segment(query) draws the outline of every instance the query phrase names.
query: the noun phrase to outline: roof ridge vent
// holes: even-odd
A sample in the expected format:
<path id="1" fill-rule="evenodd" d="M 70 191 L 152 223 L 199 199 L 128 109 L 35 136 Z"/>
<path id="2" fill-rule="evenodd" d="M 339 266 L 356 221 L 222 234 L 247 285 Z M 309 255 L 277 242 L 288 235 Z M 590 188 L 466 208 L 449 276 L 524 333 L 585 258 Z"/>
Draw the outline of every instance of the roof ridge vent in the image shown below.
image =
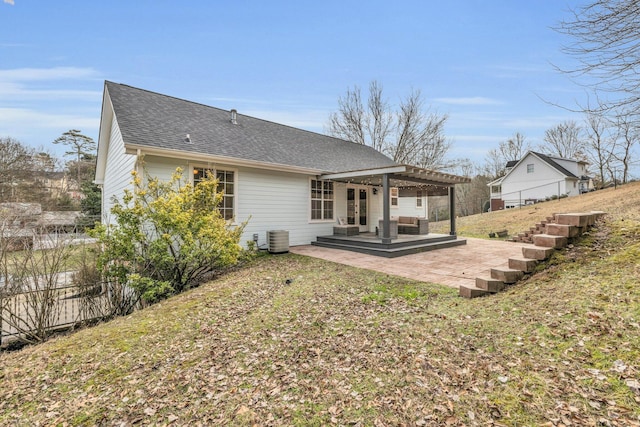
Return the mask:
<path id="1" fill-rule="evenodd" d="M 231 109 L 230 111 L 231 117 L 230 122 L 235 125 L 237 124 L 237 110 L 235 109 Z"/>

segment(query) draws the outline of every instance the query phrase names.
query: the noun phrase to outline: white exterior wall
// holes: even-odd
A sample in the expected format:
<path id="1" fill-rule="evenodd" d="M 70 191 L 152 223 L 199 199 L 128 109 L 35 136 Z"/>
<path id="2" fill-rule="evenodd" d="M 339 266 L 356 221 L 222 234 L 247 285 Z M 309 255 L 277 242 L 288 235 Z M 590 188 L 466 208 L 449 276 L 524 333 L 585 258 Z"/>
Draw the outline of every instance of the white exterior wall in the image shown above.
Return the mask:
<path id="1" fill-rule="evenodd" d="M 417 198 L 415 195 L 411 196 L 407 195 L 402 191 L 400 191 L 401 197 L 398 198 L 398 206 L 392 206 L 390 210 L 391 211 L 390 215 L 393 217 L 402 216 L 421 217 L 428 218 L 428 214 L 427 197 L 423 196 L 422 199 L 422 207 L 417 207 Z"/>
<path id="2" fill-rule="evenodd" d="M 331 235 L 333 231 L 333 225 L 337 223 L 338 201 L 346 199 L 343 186 L 334 185 L 334 218 L 326 221 L 310 221 L 310 177 L 305 175 L 247 168 L 239 168 L 237 178 L 236 217 L 239 222 L 249 220 L 241 240 L 243 244 L 247 241 L 252 239 L 253 234 L 257 232 L 259 245 L 266 245 L 266 236 L 268 230 L 289 230 L 289 244 L 292 246 L 310 244 L 319 235 Z"/>
<path id="3" fill-rule="evenodd" d="M 516 205 L 523 202 L 527 199 L 544 199 L 548 197 L 561 195 L 569 193 L 570 196 L 579 194 L 579 188 L 573 188 L 574 180 L 566 179 L 564 175 L 534 155 L 529 154 L 526 158 L 521 161 L 502 182 L 502 198 L 505 202 L 505 207 Z M 526 167 L 530 164 L 534 164 L 534 173 L 528 173 Z"/>
<path id="4" fill-rule="evenodd" d="M 108 224 L 111 220 L 110 212 L 113 205 L 112 200 L 114 196 L 121 201 L 125 188 L 132 188 L 132 173 L 135 168 L 136 156 L 125 154 L 124 144 L 115 116 L 112 121 L 111 128 L 104 179 L 102 190 L 102 213 L 103 223 Z"/>

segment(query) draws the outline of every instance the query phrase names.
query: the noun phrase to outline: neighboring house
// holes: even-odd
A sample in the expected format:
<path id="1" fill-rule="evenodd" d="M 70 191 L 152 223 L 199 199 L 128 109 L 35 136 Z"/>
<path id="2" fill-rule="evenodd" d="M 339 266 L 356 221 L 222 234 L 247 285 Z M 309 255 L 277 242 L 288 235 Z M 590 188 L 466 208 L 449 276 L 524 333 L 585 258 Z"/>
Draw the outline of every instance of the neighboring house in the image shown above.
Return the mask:
<path id="1" fill-rule="evenodd" d="M 551 156 L 529 150 L 520 161 L 512 161 L 507 164 L 505 175 L 489 183 L 491 195 L 491 211 L 520 206 L 558 197 L 575 196 L 593 189 L 592 181 L 587 175 L 587 162 Z"/>
<path id="2" fill-rule="evenodd" d="M 195 183 L 209 170 L 217 176 L 225 196 L 219 210 L 231 224 L 248 220 L 241 242 L 247 242 L 257 236 L 260 245 L 264 244 L 268 230 L 289 230 L 290 245 L 310 244 L 318 235 L 331 235 L 340 218 L 349 224 L 358 225 L 361 232 L 375 232 L 380 219 L 403 215 L 427 217 L 427 195 L 445 193 L 457 183 L 469 182 L 465 178 L 398 164 L 370 147 L 240 114 L 234 110 L 228 111 L 108 81 L 105 83 L 97 157 L 96 181 L 102 188 L 103 223 L 112 222 L 110 214 L 114 197 L 121 199 L 124 190 L 131 187 L 131 171 L 137 171 L 168 180 L 177 167 L 185 169 L 189 180 Z"/>

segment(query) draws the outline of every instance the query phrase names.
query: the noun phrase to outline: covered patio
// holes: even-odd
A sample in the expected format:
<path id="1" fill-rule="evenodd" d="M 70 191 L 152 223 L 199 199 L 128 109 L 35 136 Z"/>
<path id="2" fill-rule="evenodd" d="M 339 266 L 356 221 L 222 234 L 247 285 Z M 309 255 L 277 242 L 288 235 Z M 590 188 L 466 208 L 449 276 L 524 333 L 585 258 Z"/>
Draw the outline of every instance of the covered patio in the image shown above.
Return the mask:
<path id="1" fill-rule="evenodd" d="M 455 185 L 471 182 L 469 178 L 430 170 L 408 165 L 399 165 L 391 167 L 327 174 L 321 175 L 317 179 L 360 185 L 374 188 L 374 192 L 380 189 L 382 194 L 382 215 L 375 233 L 370 232 L 353 234 L 347 233 L 335 233 L 330 236 L 318 236 L 314 245 L 342 249 L 387 257 L 394 257 L 446 247 L 466 244 L 465 239 L 458 239 L 456 231 L 455 196 Z M 395 197 L 403 197 L 403 190 L 420 191 L 427 196 L 448 196 L 449 222 L 449 234 L 431 234 L 427 233 L 407 234 L 398 231 L 398 218 L 392 218 L 391 211 L 392 201 L 391 188 L 399 189 Z"/>

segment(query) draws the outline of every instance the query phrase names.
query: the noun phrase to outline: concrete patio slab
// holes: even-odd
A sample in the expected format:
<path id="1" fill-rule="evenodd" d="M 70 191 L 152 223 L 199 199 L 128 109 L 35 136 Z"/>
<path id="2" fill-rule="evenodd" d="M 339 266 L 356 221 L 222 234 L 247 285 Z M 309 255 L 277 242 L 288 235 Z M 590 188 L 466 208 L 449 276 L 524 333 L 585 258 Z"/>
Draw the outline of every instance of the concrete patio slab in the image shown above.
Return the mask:
<path id="1" fill-rule="evenodd" d="M 461 285 L 474 286 L 476 276 L 489 276 L 491 268 L 501 267 L 508 268 L 508 258 L 513 257 L 522 257 L 522 247 L 534 247 L 530 244 L 470 238 L 464 237 L 468 240 L 466 245 L 442 249 L 399 257 L 392 259 L 335 249 L 325 248 L 309 245 L 291 247 L 290 252 L 297 254 L 309 256 L 348 265 L 421 281 L 435 283 L 457 288 Z"/>

